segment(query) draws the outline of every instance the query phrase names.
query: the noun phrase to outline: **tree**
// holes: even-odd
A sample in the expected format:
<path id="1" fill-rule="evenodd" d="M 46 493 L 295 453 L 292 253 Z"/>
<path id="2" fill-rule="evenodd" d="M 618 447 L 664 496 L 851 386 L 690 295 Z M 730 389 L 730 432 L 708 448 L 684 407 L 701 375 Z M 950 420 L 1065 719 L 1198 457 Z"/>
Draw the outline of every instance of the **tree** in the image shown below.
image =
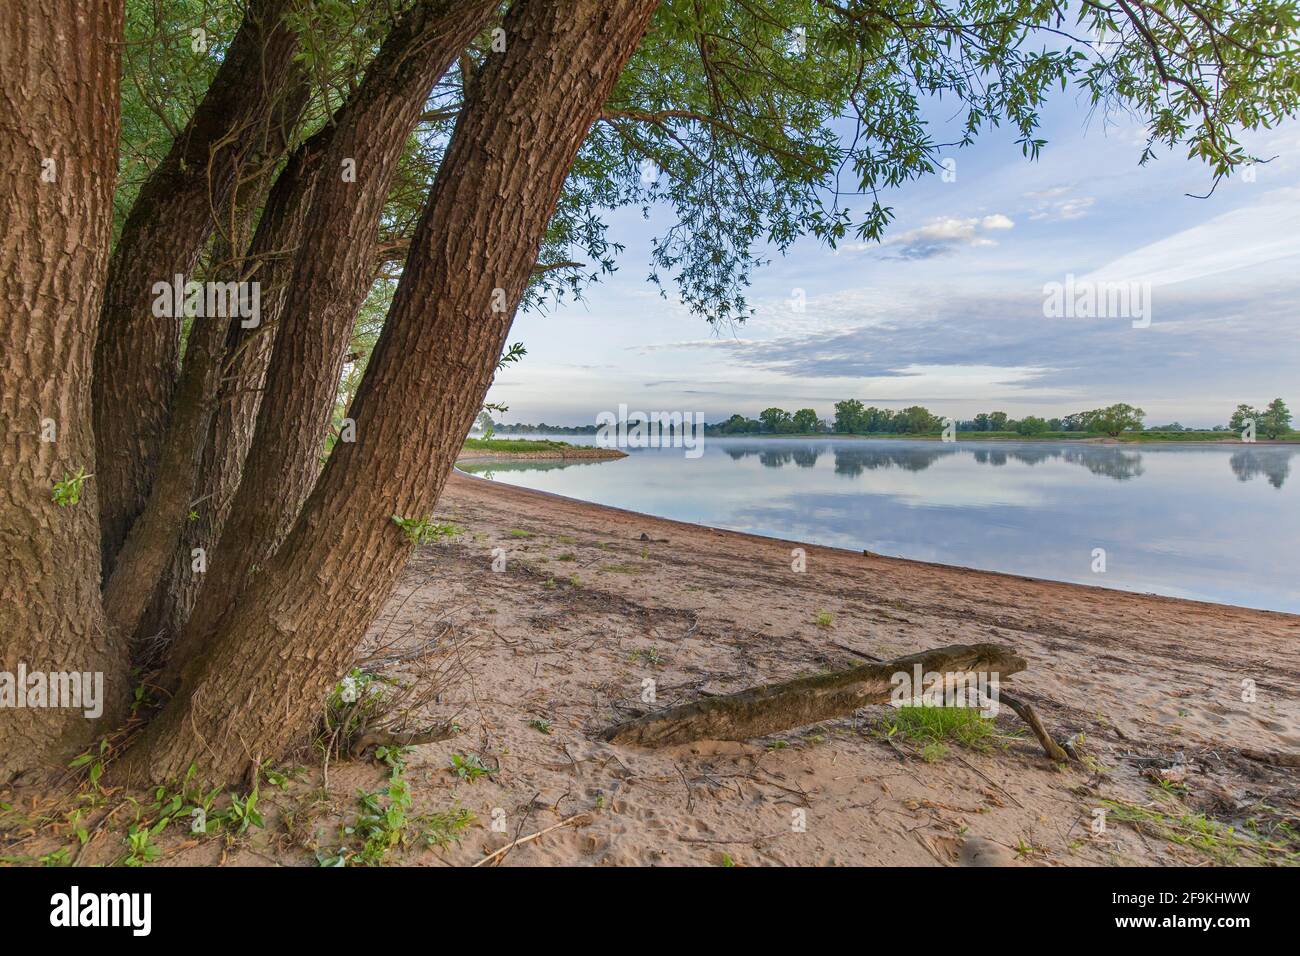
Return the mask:
<path id="1" fill-rule="evenodd" d="M 942 427 L 941 419 L 934 415 L 927 409 L 921 406 L 911 406 L 900 411 L 896 417 L 896 430 L 901 433 L 916 434 L 923 434 L 935 431 Z"/>
<path id="2" fill-rule="evenodd" d="M 867 430 L 864 418 L 865 409 L 861 401 L 854 399 L 850 399 L 836 402 L 834 406 L 835 412 L 834 428 L 835 432 L 845 434 L 858 434 Z"/>
<path id="3" fill-rule="evenodd" d="M 1089 429 L 1088 420 L 1088 413 L 1084 412 L 1080 412 L 1064 416 L 1061 420 L 1061 429 L 1068 432 L 1086 431 Z"/>
<path id="4" fill-rule="evenodd" d="M 1248 421 L 1256 421 L 1257 427 L 1262 414 L 1248 404 L 1239 404 L 1230 419 L 1228 428 L 1233 431 L 1240 432 L 1245 428 Z"/>
<path id="5" fill-rule="evenodd" d="M 992 412 L 988 415 L 989 431 L 1002 431 L 1007 428 L 1008 414 L 1004 412 Z"/>
<path id="6" fill-rule="evenodd" d="M 1290 427 L 1292 415 L 1283 400 L 1279 397 L 1271 401 L 1259 419 L 1258 426 L 1262 434 L 1269 439 L 1277 439 L 1290 431 Z"/>
<path id="7" fill-rule="evenodd" d="M 793 431 L 802 434 L 812 434 L 820 431 L 820 422 L 815 409 L 805 408 L 795 412 L 793 416 Z"/>
<path id="8" fill-rule="evenodd" d="M 793 422 L 791 414 L 787 411 L 776 407 L 764 409 L 758 417 L 763 424 L 765 430 L 772 433 L 786 433 L 793 430 Z"/>
<path id="9" fill-rule="evenodd" d="M 0 128 L 0 169 L 7 171 L 0 206 L 5 235 L 0 245 L 0 300 L 6 317 L 0 354 L 0 414 L 6 434 L 0 453 L 0 562 L 6 570 L 0 577 L 0 669 L 12 676 L 22 664 L 32 672 L 97 671 L 104 674 L 107 725 L 118 721 L 126 710 L 128 661 L 125 640 L 107 630 L 99 597 L 99 505 L 90 397 L 92 353 L 112 229 L 112 193 L 119 131 L 118 94 L 123 25 L 121 4 L 56 0 L 42 5 L 6 4 L 0 12 Z M 44 754 L 72 752 L 89 742 L 96 729 L 80 712 L 58 708 L 20 708 L 0 706 L 0 784 L 40 763 Z M 67 30 L 76 21 L 83 43 L 70 44 Z"/>
<path id="10" fill-rule="evenodd" d="M 1018 434 L 1030 437 L 1040 435 L 1049 430 L 1049 425 L 1047 421 L 1042 418 L 1034 416 L 1024 416 L 1017 424 L 1016 430 Z"/>
<path id="11" fill-rule="evenodd" d="M 250 0 L 246 16 L 211 84 L 186 128 L 174 140 L 170 151 L 141 188 L 114 248 L 107 276 L 102 280 L 103 312 L 99 319 L 95 358 L 94 401 L 104 569 L 107 575 L 132 523 L 144 507 L 161 454 L 179 366 L 181 315 L 163 319 L 150 313 L 153 283 L 191 273 L 215 225 L 226 217 L 232 191 L 241 180 L 251 177 L 269 126 L 280 122 L 279 111 L 297 112 L 307 91 L 295 55 L 299 38 L 285 21 L 292 8 L 292 0 Z M 133 408 L 131 416 L 118 413 L 122 406 Z"/>
<path id="12" fill-rule="evenodd" d="M 1097 431 L 1112 437 L 1118 437 L 1123 431 L 1141 430 L 1145 411 L 1125 403 L 1119 403 L 1104 408 L 1085 413 L 1088 430 Z"/>
<path id="13" fill-rule="evenodd" d="M 6 234 L 0 273 L 7 316 L 0 394 L 16 436 L 1 450 L 0 537 L 6 662 L 104 671 L 114 705 L 100 722 L 0 708 L 0 777 L 64 762 L 70 751 L 116 727 L 129 691 L 132 643 L 168 659 L 164 677 L 176 690 L 108 771 L 126 781 L 182 777 L 231 782 L 301 740 L 389 593 L 413 545 L 395 521 L 427 517 L 497 369 L 515 310 L 562 297 L 615 266 L 599 209 L 664 205 L 674 223 L 651 247 L 652 279 L 672 282 L 687 307 L 721 326 L 745 320 L 751 270 L 805 233 L 826 242 L 880 239 L 892 216 L 879 193 L 940 165 L 921 104 L 936 94 L 953 102 L 967 142 L 985 126 L 1010 125 L 1029 156 L 1047 93 L 1073 80 L 1092 101 L 1129 107 L 1146 118 L 1151 143 L 1184 144 L 1220 179 L 1251 159 L 1234 137 L 1297 111 L 1294 0 L 1258 0 L 1249 17 L 1148 0 L 1079 8 L 1081 42 L 1062 48 L 1056 5 L 1018 0 L 947 0 L 886 10 L 855 2 L 776 0 L 760 9 L 716 0 L 521 0 L 475 4 L 433 0 L 314 5 L 309 17 L 295 0 L 211 4 L 232 28 L 204 59 L 140 55 L 175 40 L 179 2 L 132 3 L 132 24 L 157 10 L 159 31 L 123 34 L 123 0 L 4 5 L 0 84 Z M 275 322 L 259 332 L 227 322 L 151 320 L 146 293 L 157 280 L 218 281 L 268 281 Z M 378 277 L 396 286 L 347 411 L 357 438 L 326 443 L 362 297 Z M 853 401 L 836 404 L 837 431 L 932 429 L 932 416 L 918 405 L 897 415 Z M 169 570 L 196 533 L 213 547 L 207 573 L 186 577 Z M 121 159 L 113 154 L 120 114 L 130 119 Z M 841 204 L 843 174 L 866 205 Z M 174 621 L 164 632 L 143 634 L 135 621 Z M 124 49 L 132 80 L 118 91 Z M 116 168 L 130 173 L 112 194 Z M 49 419 L 59 438 L 41 442 Z"/>

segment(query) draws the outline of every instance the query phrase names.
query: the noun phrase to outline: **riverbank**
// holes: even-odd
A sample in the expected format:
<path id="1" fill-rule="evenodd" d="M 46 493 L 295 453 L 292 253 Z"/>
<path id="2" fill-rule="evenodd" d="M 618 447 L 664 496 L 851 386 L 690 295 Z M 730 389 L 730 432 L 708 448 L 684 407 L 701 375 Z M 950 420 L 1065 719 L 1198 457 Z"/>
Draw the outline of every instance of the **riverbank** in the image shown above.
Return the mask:
<path id="1" fill-rule="evenodd" d="M 627 453 L 618 449 L 590 446 L 581 446 L 559 441 L 518 439 L 467 439 L 457 459 L 457 463 L 521 460 L 613 460 L 627 457 Z"/>
<path id="2" fill-rule="evenodd" d="M 470 866 L 524 837 L 548 831 L 489 860 L 510 865 L 1215 865 L 1296 862 L 1299 844 L 1300 617 L 931 565 L 721 531 L 584 503 L 458 474 L 451 475 L 434 517 L 462 529 L 456 536 L 417 550 L 367 641 L 378 672 L 400 680 L 417 657 L 440 684 L 428 721 L 455 721 L 457 736 L 411 749 L 405 772 L 416 814 L 472 814 L 472 822 L 446 847 L 393 849 L 385 863 Z M 654 751 L 599 743 L 596 732 L 637 712 L 785 678 L 950 644 L 977 642 L 1008 644 L 1029 662 L 1009 688 L 1032 705 L 1058 740 L 1079 740 L 1085 760 L 1058 770 L 1006 707 L 982 741 L 928 740 L 911 735 L 888 706 L 744 743 L 706 742 Z M 304 755 L 304 766 L 261 790 L 265 825 L 240 834 L 187 840 L 170 830 L 158 839 L 161 864 L 314 864 L 336 859 L 342 825 L 356 827 L 359 792 L 380 792 L 390 771 L 370 762 L 320 762 Z M 106 828 L 82 855 L 81 863 L 120 861 L 125 837 Z M 27 859 L 53 846 L 36 825 L 13 854 Z M 16 807 L 37 807 L 30 794 L 0 794 Z M 113 821 L 124 829 L 135 809 L 125 808 Z M 806 570 L 791 568 L 801 548 Z"/>
<path id="3" fill-rule="evenodd" d="M 985 432 L 959 431 L 954 440 L 960 442 L 1031 442 L 1085 444 L 1134 444 L 1291 445 L 1300 444 L 1300 432 L 1293 432 L 1285 437 L 1274 439 L 1258 438 L 1253 442 L 1245 442 L 1234 432 L 1197 431 L 1193 432 L 1131 432 L 1112 437 L 1100 434 L 1069 432 L 1051 432 L 1035 435 L 1021 435 L 1015 432 Z M 810 440 L 866 440 L 945 441 L 941 433 L 875 433 L 855 434 L 828 432 L 802 433 L 726 433 L 706 430 L 703 436 L 707 439 Z M 584 433 L 582 437 L 591 438 L 595 433 Z M 527 442 L 532 439 L 503 439 Z"/>

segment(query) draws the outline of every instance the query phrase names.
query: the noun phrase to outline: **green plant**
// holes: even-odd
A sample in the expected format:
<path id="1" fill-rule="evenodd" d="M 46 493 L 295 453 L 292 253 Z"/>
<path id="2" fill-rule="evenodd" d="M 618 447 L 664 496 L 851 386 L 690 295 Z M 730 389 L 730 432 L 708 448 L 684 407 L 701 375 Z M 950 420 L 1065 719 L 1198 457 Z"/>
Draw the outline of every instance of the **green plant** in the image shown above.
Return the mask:
<path id="1" fill-rule="evenodd" d="M 1202 813 L 1188 813 L 1169 793 L 1161 792 L 1165 807 L 1154 804 L 1142 806 L 1118 800 L 1102 800 L 1111 818 L 1131 825 L 1138 831 L 1199 852 L 1220 865 L 1230 865 L 1245 861 L 1255 865 L 1262 863 L 1300 864 L 1300 842 L 1294 829 L 1284 822 L 1269 828 L 1269 832 L 1263 832 L 1259 818 L 1250 818 L 1240 832 L 1236 827 L 1213 820 Z"/>
<path id="2" fill-rule="evenodd" d="M 79 769 L 85 766 L 89 767 L 87 778 L 92 788 L 97 789 L 104 770 L 106 757 L 110 748 L 109 740 L 106 738 L 101 740 L 97 754 L 89 751 L 78 756 L 69 763 L 70 769 Z"/>
<path id="3" fill-rule="evenodd" d="M 120 861 L 123 866 L 140 867 L 156 861 L 161 858 L 161 850 L 152 843 L 152 838 L 163 830 L 169 821 L 164 819 L 152 827 L 141 825 L 130 825 L 126 838 L 128 854 Z"/>
<path id="4" fill-rule="evenodd" d="M 475 820 L 473 813 L 463 808 L 420 815 L 412 814 L 413 801 L 409 786 L 403 777 L 404 763 L 399 757 L 392 765 L 387 785 L 383 789 L 358 794 L 359 813 L 354 821 L 339 828 L 343 844 L 334 851 L 318 851 L 316 857 L 320 866 L 337 867 L 353 864 L 373 866 L 382 864 L 393 851 L 406 847 L 417 840 L 430 847 L 445 847 L 458 839 Z"/>
<path id="5" fill-rule="evenodd" d="M 458 842 L 463 832 L 475 822 L 475 815 L 470 811 L 462 807 L 455 810 L 429 814 L 422 818 L 422 839 L 426 846 L 446 847 L 453 842 Z"/>
<path id="6" fill-rule="evenodd" d="M 402 779 L 399 768 L 394 768 L 390 776 L 389 784 L 384 790 L 360 794 L 359 803 L 362 811 L 353 826 L 344 828 L 344 833 L 358 835 L 363 842 L 358 855 L 361 861 L 368 865 L 378 864 L 395 847 L 401 844 L 405 835 L 412 800 L 407 783 Z"/>
<path id="7" fill-rule="evenodd" d="M 68 865 L 70 861 L 70 850 L 66 847 L 61 847 L 51 852 L 40 856 L 38 860 L 42 866 L 51 867 L 59 867 Z"/>
<path id="8" fill-rule="evenodd" d="M 929 705 L 907 705 L 895 709 L 892 717 L 886 720 L 884 729 L 887 736 L 914 740 L 922 744 L 922 756 L 928 763 L 940 759 L 947 754 L 946 743 L 953 741 L 975 750 L 987 750 L 996 736 L 996 726 L 992 720 L 982 716 L 977 709 L 968 707 L 945 707 Z"/>
<path id="9" fill-rule="evenodd" d="M 924 762 L 929 763 L 935 763 L 940 761 L 948 755 L 949 749 L 947 745 L 939 741 L 932 740 L 924 743 L 921 749 L 921 757 Z"/>
<path id="10" fill-rule="evenodd" d="M 451 770 L 455 775 L 472 783 L 480 777 L 486 776 L 491 777 L 494 771 L 484 766 L 479 755 L 454 753 L 451 757 Z"/>
<path id="11" fill-rule="evenodd" d="M 391 519 L 405 534 L 412 543 L 417 545 L 424 544 L 446 537 L 451 537 L 462 533 L 462 529 L 451 523 L 444 523 L 434 522 L 428 518 L 404 518 L 394 514 Z"/>
<path id="12" fill-rule="evenodd" d="M 257 808 L 259 797 L 259 789 L 255 786 L 253 790 L 246 796 L 242 798 L 234 793 L 230 794 L 230 806 L 223 815 L 223 821 L 228 822 L 235 827 L 236 834 L 243 834 L 250 826 L 263 827 L 264 822 Z"/>
<path id="13" fill-rule="evenodd" d="M 79 503 L 85 484 L 94 475 L 85 473 L 84 468 L 79 468 L 75 474 L 67 475 L 61 480 L 53 483 L 52 500 L 61 507 L 73 506 Z"/>
<path id="14" fill-rule="evenodd" d="M 830 628 L 833 624 L 833 619 L 831 614 L 826 611 L 822 611 L 817 614 L 815 621 L 816 625 L 823 628 Z"/>
<path id="15" fill-rule="evenodd" d="M 544 719 L 533 719 L 528 721 L 528 726 L 545 735 L 550 735 L 552 732 L 552 726 L 551 721 Z"/>

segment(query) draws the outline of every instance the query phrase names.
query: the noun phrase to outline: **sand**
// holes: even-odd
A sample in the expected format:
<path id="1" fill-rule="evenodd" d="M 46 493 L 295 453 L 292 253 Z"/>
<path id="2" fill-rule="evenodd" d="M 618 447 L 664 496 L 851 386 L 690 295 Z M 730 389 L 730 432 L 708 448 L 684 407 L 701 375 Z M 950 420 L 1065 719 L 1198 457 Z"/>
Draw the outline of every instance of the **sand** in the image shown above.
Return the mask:
<path id="1" fill-rule="evenodd" d="M 579 502 L 456 473 L 435 512 L 464 533 L 417 551 L 368 641 L 391 648 L 429 647 L 446 680 L 430 718 L 454 719 L 462 730 L 456 738 L 413 748 L 406 773 L 418 811 L 471 810 L 477 821 L 456 844 L 394 852 L 388 862 L 410 865 L 471 865 L 523 837 L 553 829 L 488 860 L 494 865 L 1079 865 L 1279 862 L 1300 848 L 1279 824 L 1296 828 L 1300 807 L 1300 769 L 1286 765 L 1300 750 L 1300 617 L 931 565 L 709 529 Z M 952 743 L 944 750 L 886 733 L 894 712 L 887 706 L 757 741 L 703 743 L 652 752 L 595 742 L 597 730 L 643 710 L 861 661 L 854 651 L 889 658 L 929 647 L 987 641 L 1009 644 L 1030 662 L 1010 683 L 1060 740 L 1082 734 L 1085 762 L 1055 767 L 1007 708 L 997 719 L 998 739 L 985 751 Z M 268 825 L 235 840 L 163 838 L 164 863 L 315 864 L 314 850 L 338 844 L 337 826 L 355 812 L 356 791 L 383 786 L 384 769 L 363 762 L 332 765 L 324 794 L 318 766 L 263 796 Z M 450 772 L 452 754 L 474 755 L 493 773 L 470 781 Z M 110 832 L 83 854 L 83 862 L 114 862 L 122 841 Z M 1250 819 L 1278 848 L 1258 850 L 1239 836 Z M 50 842 L 24 830 L 17 853 L 49 852 Z M 806 554 L 806 571 L 791 570 L 796 547 Z M 655 704 L 641 701 L 646 680 L 655 682 Z M 36 806 L 35 796 L 9 795 L 19 805 Z M 1253 681 L 1254 700 L 1243 700 L 1243 681 Z"/>
<path id="2" fill-rule="evenodd" d="M 378 629 L 409 627 L 414 635 L 450 624 L 464 654 L 473 648 L 472 680 L 446 694 L 466 733 L 455 741 L 423 747 L 411 766 L 435 805 L 460 804 L 488 821 L 496 807 L 508 833 L 477 833 L 444 857 L 461 865 L 524 835 L 582 814 L 580 821 L 507 853 L 504 864 L 1078 864 L 1248 862 L 1258 856 L 1231 848 L 1189 849 L 1122 821 L 1105 799 L 1157 811 L 1170 820 L 1202 813 L 1224 825 L 1297 817 L 1300 771 L 1243 756 L 1243 751 L 1296 755 L 1300 745 L 1300 617 L 1070 585 L 852 553 L 662 520 L 456 474 L 441 500 L 438 513 L 467 529 L 463 537 L 417 554 Z M 939 645 L 983 641 L 1008 643 L 1030 662 L 1011 682 L 1059 739 L 1082 733 L 1089 763 L 1058 771 L 1029 737 L 1009 737 L 986 754 L 953 745 L 942 759 L 926 762 L 920 744 L 884 738 L 890 707 L 869 707 L 854 717 L 747 743 L 707 743 L 655 752 L 594 743 L 597 729 L 651 707 L 641 701 L 643 680 L 654 680 L 658 706 L 859 661 L 852 649 L 888 658 Z M 451 753 L 472 750 L 500 772 L 469 784 L 444 771 Z M 1010 734 L 1024 731 L 1005 709 L 998 722 Z M 804 548 L 806 571 L 792 571 L 792 549 Z M 1166 792 L 1153 781 L 1162 773 L 1186 792 Z M 1093 833 L 1097 808 L 1108 810 L 1104 833 Z M 505 549 L 505 571 L 492 571 L 495 548 Z M 1241 700 L 1246 679 L 1254 681 L 1255 701 Z M 549 721 L 550 735 L 528 726 L 533 720 Z"/>

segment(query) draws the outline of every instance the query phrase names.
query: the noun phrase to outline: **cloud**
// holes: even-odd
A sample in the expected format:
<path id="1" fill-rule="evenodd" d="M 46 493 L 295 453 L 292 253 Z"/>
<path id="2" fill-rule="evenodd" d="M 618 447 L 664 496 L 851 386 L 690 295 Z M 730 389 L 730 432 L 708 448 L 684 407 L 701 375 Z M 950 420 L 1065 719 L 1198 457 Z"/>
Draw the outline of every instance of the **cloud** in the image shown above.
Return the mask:
<path id="1" fill-rule="evenodd" d="M 1093 196 L 1073 195 L 1073 185 L 1059 185 L 1042 190 L 1026 193 L 1024 197 L 1032 202 L 1029 214 L 1030 221 L 1052 221 L 1072 220 L 1084 217 L 1096 201 Z"/>
<path id="2" fill-rule="evenodd" d="M 953 254 L 963 248 L 988 247 L 998 245 L 988 234 L 1012 229 L 1015 223 L 1004 214 L 992 214 L 982 217 L 942 217 L 915 229 L 888 236 L 879 244 L 880 248 L 896 249 L 894 253 L 883 258 L 909 260 L 921 260 Z M 875 248 L 875 244 L 858 243 L 842 247 L 850 251 L 860 251 Z"/>
<path id="3" fill-rule="evenodd" d="M 1098 281 L 1121 282 L 1144 282 L 1159 286 L 1233 273 L 1287 260 L 1292 262 L 1280 268 L 1294 275 L 1294 265 L 1300 258 L 1300 247 L 1296 238 L 1300 231 L 1300 188 L 1274 190 L 1262 196 L 1260 202 L 1232 210 L 1128 253 L 1104 265 L 1085 278 Z"/>
<path id="4" fill-rule="evenodd" d="M 1296 287 L 1261 285 L 1258 297 L 1243 301 L 1238 289 L 1216 294 L 1212 282 L 1187 290 L 1167 290 L 1153 301 L 1153 326 L 1135 330 L 1127 319 L 1045 319 L 1040 289 L 997 295 L 972 292 L 942 296 L 918 292 L 909 308 L 891 307 L 888 317 L 862 313 L 863 325 L 766 340 L 728 340 L 727 361 L 741 367 L 805 381 L 825 379 L 907 380 L 933 391 L 955 383 L 970 384 L 980 381 L 1032 397 L 1077 395 L 1084 400 L 1144 400 L 1146 396 L 1184 392 L 1189 378 L 1197 378 L 1203 392 L 1216 387 L 1229 393 L 1265 370 L 1300 366 L 1300 341 L 1277 333 L 1290 325 Z M 669 345 L 685 349 L 721 343 L 707 341 Z"/>

